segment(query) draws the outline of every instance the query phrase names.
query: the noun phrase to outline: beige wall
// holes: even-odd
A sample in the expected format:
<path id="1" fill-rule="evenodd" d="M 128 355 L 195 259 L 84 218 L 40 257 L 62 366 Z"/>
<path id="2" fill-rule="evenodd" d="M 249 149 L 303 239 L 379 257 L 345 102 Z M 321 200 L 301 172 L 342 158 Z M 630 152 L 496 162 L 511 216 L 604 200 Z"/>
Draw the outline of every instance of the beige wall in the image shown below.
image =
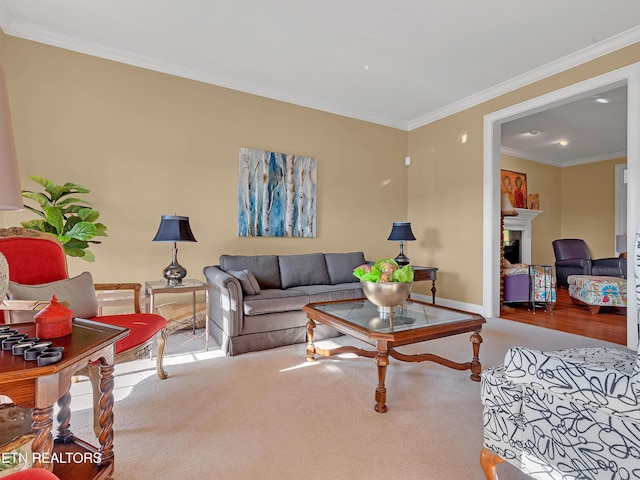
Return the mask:
<path id="1" fill-rule="evenodd" d="M 594 258 L 615 257 L 615 165 L 626 163 L 626 157 L 607 161 L 575 166 L 562 169 L 562 229 L 561 234 L 563 238 L 583 238 L 587 243 Z"/>
<path id="2" fill-rule="evenodd" d="M 561 168 L 502 154 L 502 168 L 527 173 L 528 193 L 539 193 L 542 213 L 532 222 L 532 263 L 543 264 L 551 264 L 555 261 L 551 241 L 560 238 L 583 238 L 587 243 L 595 259 L 599 258 L 615 256 L 615 165 L 626 163 L 626 158 L 621 158 L 569 167 Z"/>
<path id="3" fill-rule="evenodd" d="M 202 267 L 217 263 L 220 253 L 290 253 L 364 250 L 368 258 L 397 255 L 398 245 L 386 240 L 393 221 L 407 218 L 406 132 L 138 68 L 11 37 L 4 36 L 5 61 L 23 189 L 40 188 L 27 175 L 45 176 L 58 183 L 72 181 L 92 189 L 90 197 L 110 235 L 92 249 L 96 256 L 94 265 L 75 258 L 68 261 L 71 275 L 90 269 L 96 281 L 142 281 L 160 278 L 161 271 L 171 260 L 171 244 L 152 243 L 162 214 L 188 215 L 198 244 L 178 244 L 180 262 L 188 269 L 190 277 L 202 278 Z M 237 236 L 237 186 L 238 148 L 242 146 L 305 155 L 318 158 L 317 239 L 241 238 Z M 11 212 L 4 214 L 4 226 L 11 226 L 34 216 L 25 212 Z"/>
<path id="4" fill-rule="evenodd" d="M 413 250 L 409 256 L 418 263 L 427 262 L 439 267 L 439 291 L 445 298 L 478 305 L 482 304 L 483 286 L 483 159 L 483 122 L 484 116 L 505 108 L 593 77 L 640 61 L 640 43 L 639 43 L 506 94 L 469 109 L 436 121 L 409 132 L 409 152 L 414 161 L 413 169 L 419 173 L 411 174 L 409 184 L 409 218 L 417 232 L 434 232 L 426 238 L 436 239 L 429 242 L 419 242 L 417 251 Z M 459 143 L 459 136 L 462 131 L 467 131 L 469 141 L 465 144 Z M 533 187 L 538 189 L 541 195 L 541 208 L 548 204 L 541 188 Z M 536 252 L 545 247 L 536 246 Z"/>

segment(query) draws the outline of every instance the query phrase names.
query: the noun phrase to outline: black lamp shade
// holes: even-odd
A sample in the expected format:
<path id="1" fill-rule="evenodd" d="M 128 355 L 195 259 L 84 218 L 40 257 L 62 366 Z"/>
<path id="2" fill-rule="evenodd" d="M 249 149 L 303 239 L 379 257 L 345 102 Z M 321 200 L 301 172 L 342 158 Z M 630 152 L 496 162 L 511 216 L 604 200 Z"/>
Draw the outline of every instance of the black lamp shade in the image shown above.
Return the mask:
<path id="1" fill-rule="evenodd" d="M 398 241 L 412 241 L 416 239 L 412 231 L 410 222 L 394 222 L 393 225 L 392 230 L 387 240 Z"/>
<path id="2" fill-rule="evenodd" d="M 195 242 L 197 241 L 192 233 L 189 222 L 189 217 L 172 215 L 163 215 L 161 218 L 161 223 L 157 232 L 153 240 L 155 242 L 180 242 L 184 241 Z"/>

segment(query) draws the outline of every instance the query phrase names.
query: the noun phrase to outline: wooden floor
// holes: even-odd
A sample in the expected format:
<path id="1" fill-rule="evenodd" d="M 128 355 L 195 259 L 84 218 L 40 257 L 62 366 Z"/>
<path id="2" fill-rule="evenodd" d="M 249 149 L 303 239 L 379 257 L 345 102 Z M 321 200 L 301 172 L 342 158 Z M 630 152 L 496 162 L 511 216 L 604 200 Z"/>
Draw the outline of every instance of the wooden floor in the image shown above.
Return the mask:
<path id="1" fill-rule="evenodd" d="M 611 342 L 626 345 L 626 309 L 609 307 L 600 309 L 600 313 L 591 315 L 586 306 L 572 305 L 567 289 L 558 288 L 557 293 L 557 301 L 553 309 L 552 314 L 542 308 L 536 307 L 535 314 L 527 304 L 510 304 L 513 308 L 501 308 L 501 318 L 557 330 Z"/>

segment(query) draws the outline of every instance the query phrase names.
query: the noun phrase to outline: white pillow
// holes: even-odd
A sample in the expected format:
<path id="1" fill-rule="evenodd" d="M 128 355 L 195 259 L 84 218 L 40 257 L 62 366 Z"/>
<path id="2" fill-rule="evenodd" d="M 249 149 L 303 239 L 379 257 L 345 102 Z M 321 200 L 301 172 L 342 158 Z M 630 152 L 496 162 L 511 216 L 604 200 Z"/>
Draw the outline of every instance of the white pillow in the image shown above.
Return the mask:
<path id="1" fill-rule="evenodd" d="M 33 285 L 25 285 L 10 281 L 8 286 L 7 295 L 8 300 L 35 300 L 49 302 L 54 294 L 59 302 L 67 302 L 74 313 L 74 317 L 89 319 L 98 315 L 98 303 L 92 278 L 90 272 L 85 272 L 75 277 L 45 284 Z M 37 311 L 11 311 L 12 321 L 25 322 L 32 322 Z"/>

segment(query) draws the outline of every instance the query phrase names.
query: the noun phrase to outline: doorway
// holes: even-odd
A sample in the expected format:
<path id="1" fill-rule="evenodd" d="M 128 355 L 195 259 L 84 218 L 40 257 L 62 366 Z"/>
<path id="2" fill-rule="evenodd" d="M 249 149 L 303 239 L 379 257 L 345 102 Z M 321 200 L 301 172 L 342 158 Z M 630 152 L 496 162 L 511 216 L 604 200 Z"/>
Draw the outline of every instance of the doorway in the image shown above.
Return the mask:
<path id="1" fill-rule="evenodd" d="M 499 244 L 500 240 L 499 185 L 501 134 L 501 127 L 503 123 L 570 102 L 583 95 L 591 95 L 617 87 L 626 85 L 628 90 L 627 118 L 627 132 L 637 132 L 640 128 L 640 64 L 634 64 L 550 93 L 487 115 L 484 120 L 484 225 L 490 228 L 484 228 L 483 235 L 484 288 L 483 295 L 484 315 L 497 317 L 500 313 L 499 288 Z M 640 140 L 636 135 L 627 133 L 627 159 L 628 163 L 627 178 L 627 203 L 628 209 L 627 232 L 636 232 L 640 227 Z M 638 344 L 638 322 L 636 314 L 636 298 L 631 294 L 628 298 L 627 319 L 627 347 L 636 349 Z M 635 277 L 631 274 L 628 279 L 630 283 L 628 291 L 635 292 Z M 628 235 L 628 246 L 632 246 L 634 241 L 633 235 Z M 627 270 L 632 273 L 635 269 L 630 265 Z"/>

